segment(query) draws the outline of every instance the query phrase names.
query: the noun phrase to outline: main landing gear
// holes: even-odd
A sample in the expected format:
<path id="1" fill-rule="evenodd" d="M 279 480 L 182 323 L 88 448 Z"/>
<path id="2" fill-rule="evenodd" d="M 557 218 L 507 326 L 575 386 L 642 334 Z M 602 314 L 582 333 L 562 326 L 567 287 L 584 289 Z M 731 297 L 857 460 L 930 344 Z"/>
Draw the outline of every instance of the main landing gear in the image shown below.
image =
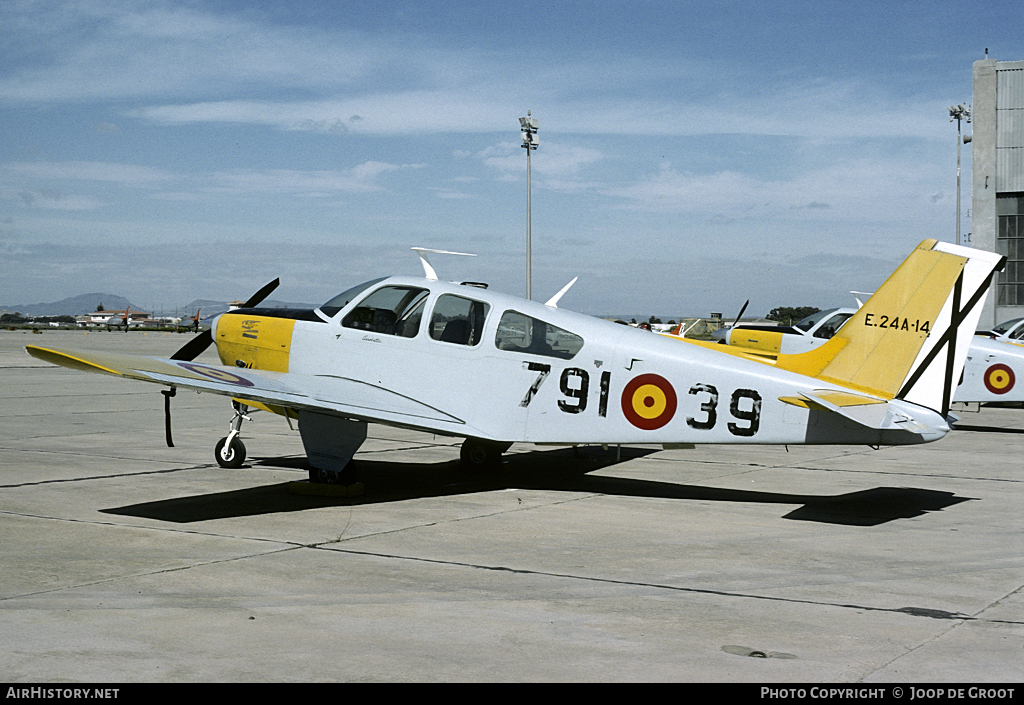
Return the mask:
<path id="1" fill-rule="evenodd" d="M 246 449 L 239 437 L 242 420 L 252 420 L 246 413 L 248 406 L 233 400 L 233 405 L 235 414 L 231 422 L 231 429 L 228 436 L 219 440 L 215 447 L 215 457 L 219 465 L 224 468 L 235 469 L 241 467 L 246 457 Z"/>
<path id="2" fill-rule="evenodd" d="M 463 467 L 470 469 L 486 469 L 496 467 L 500 463 L 502 454 L 511 447 L 512 442 L 502 442 L 490 441 L 474 438 L 467 438 L 463 443 L 460 449 L 460 460 Z"/>

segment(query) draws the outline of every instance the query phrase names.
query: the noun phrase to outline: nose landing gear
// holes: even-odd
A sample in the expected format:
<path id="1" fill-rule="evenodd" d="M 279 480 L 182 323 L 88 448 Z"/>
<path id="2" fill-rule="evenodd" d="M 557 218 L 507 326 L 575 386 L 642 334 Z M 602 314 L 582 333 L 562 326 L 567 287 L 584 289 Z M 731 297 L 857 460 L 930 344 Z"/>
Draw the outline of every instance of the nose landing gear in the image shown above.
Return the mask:
<path id="1" fill-rule="evenodd" d="M 231 422 L 231 429 L 228 435 L 217 443 L 215 447 L 215 459 L 221 467 L 235 469 L 241 467 L 246 457 L 246 449 L 239 437 L 242 420 L 252 420 L 246 414 L 248 406 L 239 402 L 232 401 L 235 414 Z"/>

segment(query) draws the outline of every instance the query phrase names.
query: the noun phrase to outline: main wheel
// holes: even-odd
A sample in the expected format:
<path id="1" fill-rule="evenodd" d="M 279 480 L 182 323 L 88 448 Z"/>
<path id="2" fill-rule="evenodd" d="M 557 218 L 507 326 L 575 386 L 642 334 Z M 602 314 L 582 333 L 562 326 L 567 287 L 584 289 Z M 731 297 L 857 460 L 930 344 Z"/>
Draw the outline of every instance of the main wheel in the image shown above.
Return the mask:
<path id="1" fill-rule="evenodd" d="M 341 472 L 312 467 L 308 469 L 309 482 L 316 484 L 347 485 L 354 483 L 354 471 L 348 466 Z"/>
<path id="2" fill-rule="evenodd" d="M 471 438 L 467 438 L 463 443 L 460 449 L 460 459 L 463 466 L 474 469 L 480 469 L 493 467 L 499 464 L 501 456 L 511 445 L 511 443 L 500 443 Z"/>
<path id="3" fill-rule="evenodd" d="M 237 436 L 232 441 L 229 447 L 225 451 L 226 437 L 219 440 L 215 447 L 215 457 L 219 465 L 225 468 L 236 469 L 242 466 L 246 456 L 246 450 L 244 445 Z"/>

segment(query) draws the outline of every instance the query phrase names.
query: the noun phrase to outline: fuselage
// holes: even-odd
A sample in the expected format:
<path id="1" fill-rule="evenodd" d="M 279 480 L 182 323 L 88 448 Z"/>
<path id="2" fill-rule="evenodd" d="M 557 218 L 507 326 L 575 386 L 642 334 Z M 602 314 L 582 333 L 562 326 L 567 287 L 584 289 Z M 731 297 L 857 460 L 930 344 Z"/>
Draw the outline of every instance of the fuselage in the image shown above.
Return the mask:
<path id="1" fill-rule="evenodd" d="M 348 417 L 374 420 L 461 437 L 542 443 L 760 443 L 765 444 L 832 443 L 901 444 L 936 440 L 947 428 L 940 414 L 916 406 L 916 417 L 931 415 L 932 435 L 867 428 L 831 413 L 781 402 L 780 397 L 841 387 L 706 348 L 688 345 L 644 331 L 473 286 L 409 277 L 394 277 L 370 283 L 313 311 L 237 310 L 218 317 L 213 330 L 222 364 L 282 373 L 282 380 L 300 379 L 324 400 L 349 399 Z"/>

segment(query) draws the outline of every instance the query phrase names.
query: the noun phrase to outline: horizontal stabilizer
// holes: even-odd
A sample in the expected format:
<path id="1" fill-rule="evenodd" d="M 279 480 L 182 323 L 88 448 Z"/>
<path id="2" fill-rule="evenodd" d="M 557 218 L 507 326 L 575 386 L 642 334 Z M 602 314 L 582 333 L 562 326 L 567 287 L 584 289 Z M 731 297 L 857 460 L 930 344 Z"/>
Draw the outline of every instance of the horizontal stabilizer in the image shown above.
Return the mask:
<path id="1" fill-rule="evenodd" d="M 836 390 L 814 390 L 813 393 L 801 393 L 796 396 L 780 397 L 780 401 L 795 406 L 836 413 L 864 427 L 879 430 L 900 430 L 915 433 L 922 436 L 943 435 L 949 430 L 949 426 L 935 413 L 922 407 L 897 400 L 887 400 Z"/>

